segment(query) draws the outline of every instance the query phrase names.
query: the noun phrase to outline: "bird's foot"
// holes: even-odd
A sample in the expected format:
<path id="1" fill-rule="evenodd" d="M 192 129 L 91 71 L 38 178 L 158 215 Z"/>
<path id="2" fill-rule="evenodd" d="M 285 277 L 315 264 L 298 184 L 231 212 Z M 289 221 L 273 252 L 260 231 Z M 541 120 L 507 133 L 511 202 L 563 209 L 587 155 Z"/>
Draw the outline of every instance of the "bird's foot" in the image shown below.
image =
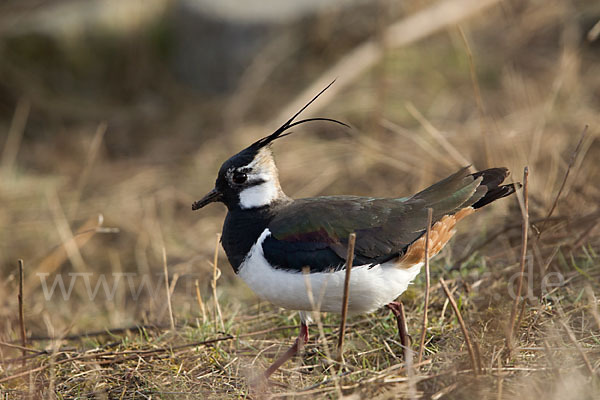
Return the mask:
<path id="1" fill-rule="evenodd" d="M 410 338 L 407 327 L 403 304 L 400 301 L 387 304 L 387 308 L 389 308 L 396 318 L 397 322 L 398 330 L 400 338 L 400 341 L 404 349 L 406 350 L 410 348 Z"/>
<path id="2" fill-rule="evenodd" d="M 292 346 L 270 366 L 265 371 L 262 378 L 266 381 L 269 377 L 287 361 L 299 352 L 300 352 L 309 339 L 309 334 L 308 325 L 302 321 L 298 337 Z"/>

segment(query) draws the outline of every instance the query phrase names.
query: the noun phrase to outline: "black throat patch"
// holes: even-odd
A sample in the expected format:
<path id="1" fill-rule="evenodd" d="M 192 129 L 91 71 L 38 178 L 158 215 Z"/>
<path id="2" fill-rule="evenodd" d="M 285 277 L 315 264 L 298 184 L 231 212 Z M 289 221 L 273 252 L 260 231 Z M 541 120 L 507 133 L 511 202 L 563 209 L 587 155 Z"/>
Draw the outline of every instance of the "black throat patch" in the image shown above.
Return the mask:
<path id="1" fill-rule="evenodd" d="M 224 222 L 221 242 L 230 263 L 237 275 L 240 266 L 250 250 L 262 233 L 267 227 L 273 216 L 273 210 L 269 207 L 256 208 L 243 210 L 241 209 L 234 209 L 229 211 Z"/>

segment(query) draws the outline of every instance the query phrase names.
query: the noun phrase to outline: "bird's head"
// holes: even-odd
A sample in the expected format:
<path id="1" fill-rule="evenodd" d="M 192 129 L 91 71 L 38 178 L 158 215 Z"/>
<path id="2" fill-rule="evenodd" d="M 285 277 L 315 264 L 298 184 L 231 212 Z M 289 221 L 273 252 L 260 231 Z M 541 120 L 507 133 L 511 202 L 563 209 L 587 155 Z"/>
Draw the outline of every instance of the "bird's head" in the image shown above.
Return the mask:
<path id="1" fill-rule="evenodd" d="M 337 123 L 347 127 L 349 126 L 337 120 L 326 118 L 311 118 L 298 121 L 294 121 L 298 116 L 302 112 L 326 90 L 331 86 L 332 82 L 301 109 L 273 133 L 255 142 L 223 163 L 219 171 L 214 189 L 191 206 L 193 210 L 199 209 L 212 202 L 223 202 L 229 210 L 238 208 L 247 209 L 264 207 L 287 198 L 281 189 L 279 182 L 277 169 L 271 151 L 271 143 L 275 140 L 290 134 L 289 129 L 300 124 L 312 121 L 327 121 Z"/>

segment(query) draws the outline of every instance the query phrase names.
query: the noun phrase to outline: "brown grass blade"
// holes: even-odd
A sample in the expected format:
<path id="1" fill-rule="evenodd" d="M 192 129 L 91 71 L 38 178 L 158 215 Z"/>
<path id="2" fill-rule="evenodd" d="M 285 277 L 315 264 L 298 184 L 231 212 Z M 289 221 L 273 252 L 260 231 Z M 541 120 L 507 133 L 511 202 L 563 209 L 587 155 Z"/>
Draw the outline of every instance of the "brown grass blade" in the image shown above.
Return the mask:
<path id="1" fill-rule="evenodd" d="M 19 279 L 19 291 L 18 295 L 19 313 L 19 321 L 21 338 L 23 350 L 22 351 L 23 360 L 22 365 L 25 366 L 25 360 L 26 352 L 25 350 L 27 342 L 26 339 L 26 334 L 24 318 L 24 295 L 23 291 L 24 277 L 24 263 L 22 259 L 18 259 Z"/>

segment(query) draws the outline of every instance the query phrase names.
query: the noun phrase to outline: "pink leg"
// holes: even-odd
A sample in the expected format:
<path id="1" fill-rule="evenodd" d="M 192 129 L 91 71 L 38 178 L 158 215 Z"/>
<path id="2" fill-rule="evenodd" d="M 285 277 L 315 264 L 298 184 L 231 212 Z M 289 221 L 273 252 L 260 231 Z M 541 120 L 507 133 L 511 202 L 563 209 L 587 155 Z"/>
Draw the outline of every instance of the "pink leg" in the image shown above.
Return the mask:
<path id="1" fill-rule="evenodd" d="M 299 333 L 298 337 L 293 345 L 267 369 L 264 373 L 264 378 L 267 379 L 283 364 L 290 359 L 299 352 L 308 341 L 309 337 L 308 325 L 303 321 L 301 324 Z"/>
<path id="2" fill-rule="evenodd" d="M 410 338 L 408 334 L 405 315 L 403 306 L 401 302 L 390 302 L 387 306 L 392 312 L 395 316 L 397 320 L 397 324 L 401 343 L 405 350 L 409 349 L 410 343 Z"/>

